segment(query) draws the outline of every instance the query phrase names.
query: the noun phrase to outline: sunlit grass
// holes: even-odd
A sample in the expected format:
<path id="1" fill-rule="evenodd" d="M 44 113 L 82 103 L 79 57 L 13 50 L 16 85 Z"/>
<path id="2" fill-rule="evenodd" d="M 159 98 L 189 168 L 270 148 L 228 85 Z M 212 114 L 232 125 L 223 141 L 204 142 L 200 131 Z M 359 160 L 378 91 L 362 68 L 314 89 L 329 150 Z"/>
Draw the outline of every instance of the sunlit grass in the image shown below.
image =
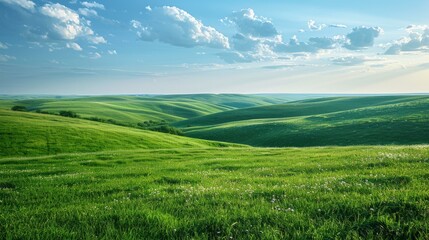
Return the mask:
<path id="1" fill-rule="evenodd" d="M 406 147 L 371 147 L 264 149 L 245 148 L 237 149 L 186 149 L 125 151 L 79 154 L 66 154 L 48 157 L 26 158 L 5 158 L 0 160 L 0 239 L 80 239 L 89 238 L 122 239 L 283 239 L 295 238 L 336 239 L 429 239 L 429 146 L 411 146 Z"/>

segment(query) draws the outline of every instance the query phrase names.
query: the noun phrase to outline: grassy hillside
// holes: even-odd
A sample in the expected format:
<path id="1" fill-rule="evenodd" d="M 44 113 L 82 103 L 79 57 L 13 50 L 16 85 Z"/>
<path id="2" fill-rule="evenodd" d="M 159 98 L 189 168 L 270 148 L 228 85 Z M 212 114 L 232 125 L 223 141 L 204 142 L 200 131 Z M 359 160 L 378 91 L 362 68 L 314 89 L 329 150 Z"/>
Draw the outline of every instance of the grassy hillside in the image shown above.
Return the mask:
<path id="1" fill-rule="evenodd" d="M 113 96 L 83 97 L 79 98 L 75 97 L 51 98 L 42 99 L 38 98 L 31 99 L 17 100 L 5 99 L 0 102 L 0 108 L 5 108 L 9 109 L 15 105 L 21 105 L 27 107 L 30 111 L 34 111 L 38 110 L 57 113 L 62 110 L 73 111 L 85 118 L 96 117 L 104 119 L 111 119 L 123 124 L 135 124 L 149 120 L 173 122 L 223 111 L 252 106 L 258 106 L 282 102 L 279 100 L 271 100 L 267 98 L 255 96 L 222 94 L 218 95 L 210 94 L 201 94 L 199 95 L 185 95 L 149 96 Z"/>
<path id="2" fill-rule="evenodd" d="M 202 140 L 193 139 L 166 134 L 123 127 L 107 124 L 77 119 L 33 113 L 17 112 L 6 110 L 0 110 L 0 156 L 10 156 L 43 155 L 76 152 L 89 152 L 120 149 L 143 149 L 166 148 L 200 147 L 219 146 L 227 146 L 230 144 L 215 143 Z"/>
<path id="3" fill-rule="evenodd" d="M 354 147 L 283 149 L 259 149 L 255 148 L 231 149 L 196 149 L 146 150 L 81 154 L 67 154 L 51 157 L 0 159 L 0 239 L 423 239 L 429 239 L 429 146 L 415 146 L 411 147 Z"/>
<path id="4" fill-rule="evenodd" d="M 227 111 L 182 121 L 175 123 L 175 125 L 181 127 L 213 125 L 237 121 L 256 119 L 281 118 L 302 116 L 306 116 L 329 113 L 366 107 L 406 102 L 429 98 L 425 96 L 378 96 L 376 97 L 340 97 L 326 98 L 310 99 L 288 103 L 242 109 L 231 111 Z"/>
<path id="5" fill-rule="evenodd" d="M 241 94 L 190 94 L 188 95 L 164 95 L 156 96 L 156 98 L 169 99 L 181 102 L 182 101 L 187 101 L 192 100 L 196 101 L 209 103 L 225 107 L 229 109 L 236 109 L 245 108 L 275 104 L 286 102 L 286 100 L 272 96 L 245 95 Z"/>
<path id="6" fill-rule="evenodd" d="M 185 127 L 186 135 L 192 137 L 241 143 L 257 146 L 281 147 L 290 146 L 356 145 L 393 144 L 410 144 L 429 143 L 429 115 L 429 97 L 423 96 L 414 96 L 410 97 L 369 97 L 335 98 L 308 100 L 287 104 L 245 109 L 225 112 L 192 119 L 176 123 L 180 127 Z"/>

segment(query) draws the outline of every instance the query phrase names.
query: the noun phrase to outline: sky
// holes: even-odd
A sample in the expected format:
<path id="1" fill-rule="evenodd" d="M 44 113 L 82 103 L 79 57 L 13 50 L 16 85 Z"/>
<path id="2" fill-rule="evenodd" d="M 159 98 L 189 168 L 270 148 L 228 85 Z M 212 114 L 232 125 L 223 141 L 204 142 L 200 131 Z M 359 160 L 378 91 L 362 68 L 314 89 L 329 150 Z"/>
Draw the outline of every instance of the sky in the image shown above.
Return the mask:
<path id="1" fill-rule="evenodd" d="M 193 93 L 429 93 L 429 1 L 425 0 L 362 0 L 358 1 L 328 0 L 324 1 L 272 0 L 259 1 L 255 0 L 218 1 L 198 0 L 166 1 L 162 0 L 90 1 L 66 0 L 62 1 L 10 0 L 0 0 L 0 94 L 62 94 L 66 95 L 111 94 L 170 94 Z"/>

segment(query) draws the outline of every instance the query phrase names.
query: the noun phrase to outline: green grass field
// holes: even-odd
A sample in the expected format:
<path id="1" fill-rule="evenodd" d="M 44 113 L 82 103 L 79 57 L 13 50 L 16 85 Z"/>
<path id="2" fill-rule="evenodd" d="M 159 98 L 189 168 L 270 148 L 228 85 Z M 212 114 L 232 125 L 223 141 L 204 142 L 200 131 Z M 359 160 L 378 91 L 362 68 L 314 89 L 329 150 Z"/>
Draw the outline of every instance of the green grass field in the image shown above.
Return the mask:
<path id="1" fill-rule="evenodd" d="M 302 146 L 318 146 L 337 145 L 342 146 L 353 145 L 420 144 L 429 142 L 429 96 L 413 96 L 403 97 L 393 96 L 391 97 L 346 97 L 306 100 L 280 105 L 274 105 L 223 112 L 191 119 L 175 123 L 175 126 L 183 128 L 187 136 L 206 139 L 247 144 L 254 146 L 273 147 Z"/>
<path id="2" fill-rule="evenodd" d="M 429 239 L 429 146 L 403 147 L 355 147 L 264 149 L 251 148 L 150 150 L 120 151 L 80 154 L 65 154 L 47 157 L 23 158 L 4 158 L 0 160 L 0 238 L 7 239 L 248 239 Z"/>
<path id="3" fill-rule="evenodd" d="M 142 119 L 166 120 L 165 114 L 170 115 L 174 126 L 183 128 L 188 136 L 226 141 L 219 142 L 173 135 L 81 119 L 30 112 L 0 110 L 0 239 L 423 239 L 429 239 L 429 102 L 427 96 L 345 97 L 303 100 L 279 105 L 276 99 L 263 98 L 256 101 L 254 96 L 226 95 L 182 95 L 178 96 L 141 97 L 127 96 L 47 99 L 9 98 L 0 101 L 0 108 L 7 109 L 15 105 L 24 104 L 32 111 L 39 109 L 54 111 L 72 110 L 82 115 L 113 118 L 126 124 Z M 256 146 L 320 146 L 313 147 L 262 148 L 226 142 L 243 143 Z M 175 111 L 165 112 L 169 101 L 174 107 Z M 192 112 L 184 114 L 177 106 Z M 131 117 L 119 118 L 122 113 Z M 152 102 L 159 102 L 159 108 Z M 103 104 L 94 103 L 95 99 Z"/>

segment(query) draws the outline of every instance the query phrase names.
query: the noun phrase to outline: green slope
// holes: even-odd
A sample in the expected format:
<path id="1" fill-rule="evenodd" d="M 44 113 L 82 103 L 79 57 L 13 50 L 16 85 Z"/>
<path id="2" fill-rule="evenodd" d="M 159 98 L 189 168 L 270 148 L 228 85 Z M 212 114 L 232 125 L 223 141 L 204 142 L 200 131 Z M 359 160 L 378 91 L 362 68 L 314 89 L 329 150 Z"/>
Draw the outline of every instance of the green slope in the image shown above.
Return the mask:
<path id="1" fill-rule="evenodd" d="M 156 98 L 169 99 L 182 102 L 183 101 L 195 100 L 194 101 L 209 103 L 225 107 L 230 110 L 233 109 L 247 108 L 251 107 L 269 105 L 282 103 L 287 101 L 280 98 L 268 96 L 249 95 L 237 94 L 187 94 L 183 95 L 172 95 L 156 96 Z"/>
<path id="2" fill-rule="evenodd" d="M 255 119 L 278 118 L 305 116 L 335 112 L 371 106 L 390 104 L 422 99 L 428 98 L 424 96 L 409 96 L 405 97 L 401 96 L 381 96 L 377 97 L 340 97 L 324 98 L 304 100 L 288 103 L 242 109 L 222 112 L 205 116 L 198 117 L 182 121 L 175 123 L 174 125 L 179 127 L 202 126 L 212 125 L 245 120 Z"/>
<path id="3" fill-rule="evenodd" d="M 32 111 L 41 110 L 56 113 L 63 110 L 73 111 L 85 118 L 96 117 L 104 119 L 112 119 L 118 122 L 126 124 L 136 124 L 148 120 L 173 122 L 228 110 L 244 107 L 265 105 L 275 103 L 279 103 L 279 101 L 257 96 L 233 95 L 228 95 L 201 94 L 199 95 L 178 95 L 158 96 L 154 97 L 148 96 L 112 96 L 84 97 L 78 98 L 74 97 L 55 99 L 56 98 L 18 100 L 14 101 L 9 99 L 0 101 L 0 107 L 5 108 L 9 108 L 14 105 L 21 105 L 25 106 Z"/>
<path id="4" fill-rule="evenodd" d="M 187 136 L 199 138 L 248 144 L 254 146 L 268 146 L 273 147 L 296 146 L 352 145 L 397 144 L 410 144 L 429 143 L 429 97 L 420 96 L 412 97 L 370 97 L 348 98 L 334 98 L 302 101 L 288 104 L 246 109 L 226 112 L 188 120 L 177 123 L 178 127 L 189 126 L 184 129 Z M 206 121 L 206 125 L 202 124 Z"/>
<path id="5" fill-rule="evenodd" d="M 230 144 L 217 143 L 155 132 L 142 130 L 89 121 L 78 119 L 33 113 L 15 112 L 7 110 L 0 110 L 0 156 L 10 156 L 41 155 L 65 153 L 90 152 L 120 149 L 150 149 L 196 147 L 225 146 L 230 146 Z"/>

